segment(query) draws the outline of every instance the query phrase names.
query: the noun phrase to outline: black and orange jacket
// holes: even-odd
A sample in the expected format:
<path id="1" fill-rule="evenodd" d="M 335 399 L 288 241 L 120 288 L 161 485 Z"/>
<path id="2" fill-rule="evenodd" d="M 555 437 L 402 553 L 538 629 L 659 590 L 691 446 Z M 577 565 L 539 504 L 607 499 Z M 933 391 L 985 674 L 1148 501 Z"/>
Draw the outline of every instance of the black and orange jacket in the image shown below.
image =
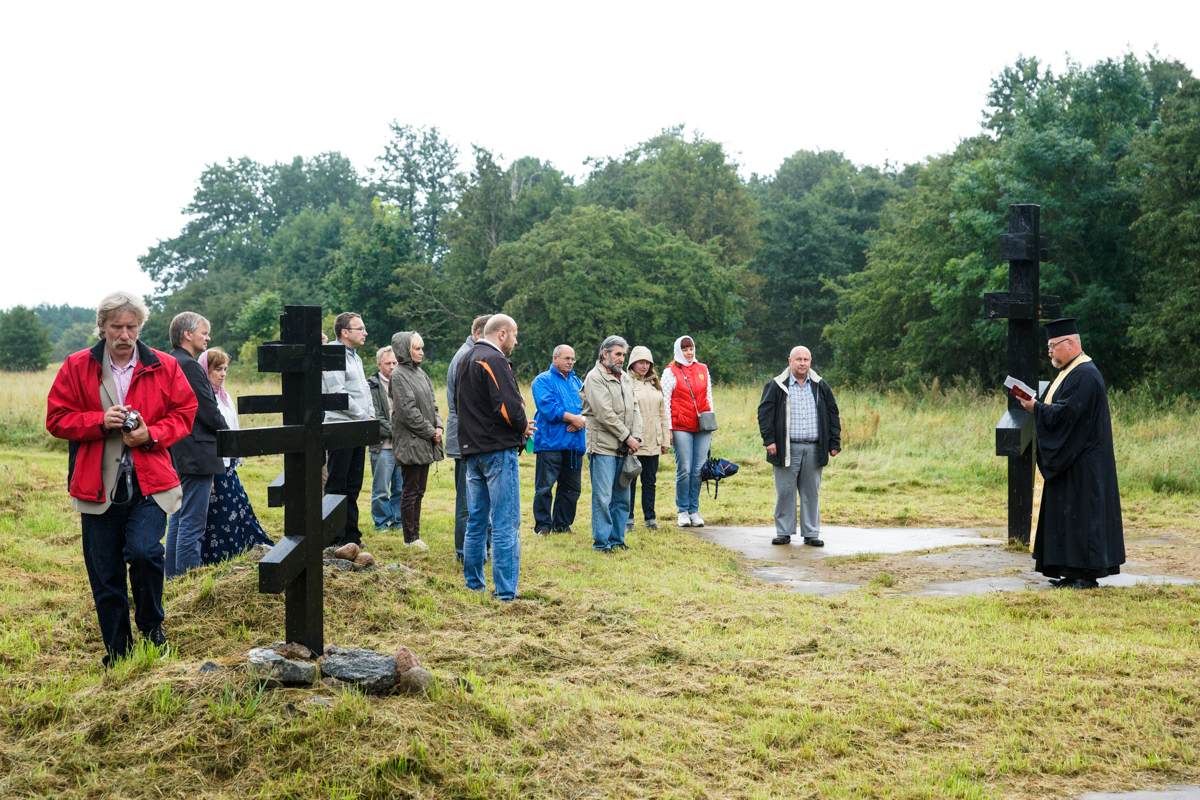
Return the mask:
<path id="1" fill-rule="evenodd" d="M 523 447 L 527 422 L 523 401 L 510 363 L 498 348 L 481 339 L 458 363 L 455 379 L 455 400 L 458 417 L 458 435 L 460 451 L 463 458 L 478 454 Z"/>

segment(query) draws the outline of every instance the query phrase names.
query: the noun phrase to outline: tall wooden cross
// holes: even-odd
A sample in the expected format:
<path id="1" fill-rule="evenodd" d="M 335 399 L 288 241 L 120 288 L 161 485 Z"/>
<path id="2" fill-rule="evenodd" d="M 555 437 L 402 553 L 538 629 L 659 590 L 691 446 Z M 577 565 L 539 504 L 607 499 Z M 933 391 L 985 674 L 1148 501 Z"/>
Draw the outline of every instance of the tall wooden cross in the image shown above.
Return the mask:
<path id="1" fill-rule="evenodd" d="M 1060 314 L 1060 297 L 1039 294 L 1040 263 L 1048 254 L 1046 238 L 1040 235 L 1040 206 L 1030 204 L 1009 206 L 1009 232 L 1000 236 L 1000 258 L 1010 262 L 1008 291 L 984 294 L 984 315 L 986 319 L 1008 319 L 1008 373 L 1030 386 L 1037 386 L 1038 365 L 1045 346 L 1045 338 L 1039 331 L 1039 320 L 1057 318 Z M 1008 532 L 1010 541 L 1030 542 L 1036 439 L 1033 415 L 1022 408 L 1018 400 L 1010 395 L 1006 412 L 996 427 L 996 455 L 1008 457 Z M 1043 385 L 1039 390 L 1040 397 L 1046 389 Z"/>
<path id="2" fill-rule="evenodd" d="M 281 341 L 266 342 L 258 348 L 258 371 L 281 373 L 281 395 L 239 397 L 239 414 L 283 413 L 282 426 L 218 431 L 218 450 L 223 457 L 243 457 L 279 453 L 284 454 L 284 470 L 268 487 L 268 506 L 285 506 L 284 537 L 259 561 L 259 588 L 264 593 L 285 593 L 286 641 L 302 643 L 315 653 L 323 653 L 323 611 L 322 552 L 341 531 L 346 519 L 346 496 L 322 494 L 321 474 L 325 451 L 375 444 L 381 440 L 378 420 L 323 423 L 323 412 L 348 409 L 347 394 L 322 394 L 322 371 L 345 370 L 346 348 L 340 344 L 321 345 L 321 306 L 287 306 L 280 318 Z"/>

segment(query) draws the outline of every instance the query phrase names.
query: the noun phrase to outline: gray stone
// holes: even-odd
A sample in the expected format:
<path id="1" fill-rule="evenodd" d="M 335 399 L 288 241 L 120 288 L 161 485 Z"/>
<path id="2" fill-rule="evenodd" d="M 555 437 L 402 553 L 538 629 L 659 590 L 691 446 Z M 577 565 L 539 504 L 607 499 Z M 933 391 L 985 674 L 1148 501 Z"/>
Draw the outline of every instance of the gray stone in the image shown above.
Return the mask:
<path id="1" fill-rule="evenodd" d="M 427 694 L 434 683 L 432 673 L 422 667 L 413 667 L 397 678 L 396 677 L 394 686 L 397 693 L 409 695 Z"/>
<path id="2" fill-rule="evenodd" d="M 411 574 L 415 572 L 415 571 L 406 565 L 397 563 L 391 563 L 386 566 L 386 571 L 390 573 L 404 573 Z"/>
<path id="3" fill-rule="evenodd" d="M 247 671 L 253 676 L 287 685 L 311 685 L 319 678 L 320 670 L 315 663 L 295 661 L 285 658 L 268 648 L 256 648 L 249 651 L 247 658 Z"/>
<path id="4" fill-rule="evenodd" d="M 332 567 L 342 571 L 352 571 L 355 567 L 354 562 L 348 560 L 335 558 L 323 559 L 323 566 Z"/>
<path id="5" fill-rule="evenodd" d="M 790 545 L 770 545 L 771 540 L 775 535 L 775 527 L 708 527 L 688 530 L 701 538 L 736 551 L 750 559 L 784 563 L 794 561 L 813 563 L 827 557 L 871 553 L 891 554 L 951 546 L 972 545 L 998 545 L 1002 542 L 981 538 L 975 530 L 942 528 L 932 529 L 910 528 L 863 528 L 823 525 L 820 531 L 825 547 L 817 548 L 804 545 L 799 535 L 793 537 Z"/>
<path id="6" fill-rule="evenodd" d="M 330 559 L 335 558 L 335 554 L 338 549 L 339 548 L 332 546 L 323 549 L 322 554 L 322 559 Z"/>
<path id="7" fill-rule="evenodd" d="M 322 671 L 325 675 L 344 682 L 357 684 L 365 691 L 375 694 L 380 694 L 391 690 L 397 681 L 395 656 L 364 649 L 351 649 L 333 648 L 322 664 Z"/>
<path id="8" fill-rule="evenodd" d="M 199 672 L 204 673 L 211 672 L 222 671 L 226 668 L 211 661 L 207 661 L 199 667 Z"/>

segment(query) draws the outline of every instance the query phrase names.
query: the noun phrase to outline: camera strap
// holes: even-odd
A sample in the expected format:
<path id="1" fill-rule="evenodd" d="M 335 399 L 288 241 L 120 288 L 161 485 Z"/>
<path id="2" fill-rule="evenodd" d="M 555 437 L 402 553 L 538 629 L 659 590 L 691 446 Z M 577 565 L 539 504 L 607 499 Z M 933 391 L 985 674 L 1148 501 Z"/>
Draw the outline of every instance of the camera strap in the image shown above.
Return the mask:
<path id="1" fill-rule="evenodd" d="M 117 478 L 109 495 L 112 504 L 121 506 L 130 504 L 134 498 L 134 485 L 133 481 L 134 469 L 131 452 L 129 446 L 123 444 L 121 453 Z M 116 499 L 123 479 L 124 478 L 125 495 L 123 500 Z"/>

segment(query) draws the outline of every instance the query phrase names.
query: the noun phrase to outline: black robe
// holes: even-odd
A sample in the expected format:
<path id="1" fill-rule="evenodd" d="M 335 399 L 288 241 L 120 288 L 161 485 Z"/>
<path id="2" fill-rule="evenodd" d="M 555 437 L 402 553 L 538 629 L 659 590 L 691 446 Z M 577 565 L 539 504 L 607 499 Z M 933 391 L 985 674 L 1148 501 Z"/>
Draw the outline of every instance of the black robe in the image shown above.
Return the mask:
<path id="1" fill-rule="evenodd" d="M 1033 554 L 1036 570 L 1049 577 L 1098 578 L 1120 573 L 1119 565 L 1125 562 L 1123 531 L 1110 416 L 1104 381 L 1095 364 L 1087 361 L 1070 372 L 1055 391 L 1051 404 L 1036 403 L 1033 411 L 1036 425 L 1037 464 L 1045 481 Z"/>

